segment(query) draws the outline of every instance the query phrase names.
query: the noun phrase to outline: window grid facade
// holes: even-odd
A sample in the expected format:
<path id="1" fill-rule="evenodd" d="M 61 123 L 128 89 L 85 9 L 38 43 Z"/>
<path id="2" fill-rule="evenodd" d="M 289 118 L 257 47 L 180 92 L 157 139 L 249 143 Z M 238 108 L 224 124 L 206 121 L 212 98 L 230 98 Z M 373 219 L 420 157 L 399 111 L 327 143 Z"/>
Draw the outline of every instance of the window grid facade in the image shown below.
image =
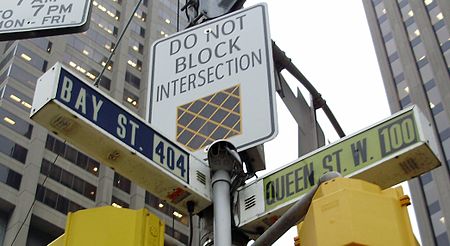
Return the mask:
<path id="1" fill-rule="evenodd" d="M 422 238 L 426 245 L 450 245 L 448 229 L 448 217 L 443 208 L 449 205 L 448 194 L 442 192 L 441 183 L 449 183 L 450 155 L 450 130 L 449 111 L 445 109 L 449 102 L 444 100 L 448 95 L 442 95 L 442 86 L 447 87 L 450 83 L 449 74 L 448 27 L 445 26 L 444 18 L 449 18 L 450 10 L 441 8 L 438 0 L 399 0 L 395 1 L 377 0 L 363 0 L 372 34 L 376 43 L 378 59 L 381 67 L 389 69 L 381 69 L 385 79 L 386 91 L 397 95 L 398 101 L 390 100 L 391 110 L 396 111 L 422 100 L 417 98 L 422 93 L 424 101 L 429 103 L 425 105 L 419 105 L 423 111 L 429 112 L 431 122 L 435 129 L 442 161 L 444 160 L 440 176 L 430 172 L 423 175 L 416 181 L 410 183 L 413 194 L 423 194 L 413 198 L 413 204 L 415 199 L 422 200 L 425 204 L 425 212 L 418 211 L 420 215 L 427 214 L 417 218 Z M 397 28 L 395 32 L 389 23 L 399 19 L 401 23 L 394 23 Z M 438 45 L 439 51 L 431 50 L 433 43 Z M 424 32 L 429 33 L 430 29 L 435 36 L 423 36 Z M 433 67 L 432 63 L 437 64 L 442 60 L 441 67 Z M 430 230 L 432 235 L 421 233 Z M 414 97 L 410 90 L 420 90 L 415 92 Z M 421 220 L 428 220 L 428 223 L 421 223 Z M 428 224 L 431 228 L 424 228 Z M 401 51 L 396 47 L 401 46 Z M 399 31 L 399 27 L 405 29 Z M 437 57 L 435 53 L 440 53 Z M 416 193 L 413 189 L 417 189 Z"/>
<path id="2" fill-rule="evenodd" d="M 135 209 L 146 207 L 150 210 L 160 211 L 158 204 L 154 206 L 146 205 L 144 196 L 145 191 L 122 176 L 118 175 L 81 151 L 71 146 L 30 120 L 29 115 L 37 79 L 56 62 L 61 62 L 74 72 L 79 74 L 87 81 L 95 82 L 103 66 L 107 68 L 100 81 L 100 89 L 142 116 L 147 110 L 142 102 L 146 101 L 146 93 L 141 90 L 147 87 L 148 74 L 149 46 L 156 40 L 164 36 L 159 33 L 164 29 L 168 33 L 176 32 L 176 1 L 172 0 L 143 1 L 121 43 L 117 46 L 117 39 L 138 1 L 107 0 L 94 0 L 93 4 L 89 29 L 84 33 L 38 38 L 26 40 L 0 42 L 0 129 L 0 184 L 0 188 L 6 188 L 17 193 L 17 200 L 29 205 L 20 206 L 1 204 L 0 208 L 12 206 L 7 212 L 0 209 L 0 214 L 5 214 L 6 223 L 20 224 L 23 215 L 12 215 L 16 213 L 27 213 L 26 208 L 30 206 L 32 201 L 22 197 L 35 197 L 41 208 L 57 211 L 62 217 L 68 212 L 98 205 L 114 204 Z M 32 245 L 36 235 L 32 230 L 39 228 L 50 239 L 58 235 L 64 226 L 60 220 L 50 217 L 40 218 L 32 211 L 32 218 L 24 228 L 31 228 L 29 232 L 22 232 L 15 245 Z M 187 244 L 188 238 L 187 215 L 181 218 L 175 217 L 178 224 L 174 230 L 170 224 L 165 225 L 167 234 L 182 244 Z M 0 241 L 9 246 L 16 232 L 0 226 Z M 170 214 L 160 213 L 166 221 L 172 220 L 175 209 Z M 188 26 L 186 18 L 183 14 L 180 18 L 180 27 Z M 105 64 L 111 51 L 116 51 L 111 63 Z M 7 199 L 1 199 L 8 193 L 0 192 L 0 203 Z M 46 221 L 48 228 L 41 222 Z M 42 181 L 48 176 L 47 182 Z"/>

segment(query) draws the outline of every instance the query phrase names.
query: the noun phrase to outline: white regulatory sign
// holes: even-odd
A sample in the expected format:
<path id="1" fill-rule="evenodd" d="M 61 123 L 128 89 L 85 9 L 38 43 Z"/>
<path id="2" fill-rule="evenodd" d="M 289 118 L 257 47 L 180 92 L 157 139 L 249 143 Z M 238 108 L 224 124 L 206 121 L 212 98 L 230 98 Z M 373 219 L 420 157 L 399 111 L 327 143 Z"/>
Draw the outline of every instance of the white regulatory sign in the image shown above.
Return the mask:
<path id="1" fill-rule="evenodd" d="M 148 120 L 166 136 L 184 146 L 200 158 L 206 159 L 204 148 L 216 140 L 225 139 L 233 144 L 240 151 L 262 144 L 276 136 L 277 130 L 272 47 L 269 31 L 267 9 L 266 4 L 260 4 L 235 12 L 175 34 L 154 43 L 152 47 L 149 88 L 149 109 Z"/>
<path id="2" fill-rule="evenodd" d="M 0 9 L 0 40 L 5 40 L 19 38 L 61 34 L 82 31 L 86 29 L 89 23 L 89 16 L 91 0 L 7 0 L 2 2 Z M 58 28 L 58 31 L 53 30 Z"/>

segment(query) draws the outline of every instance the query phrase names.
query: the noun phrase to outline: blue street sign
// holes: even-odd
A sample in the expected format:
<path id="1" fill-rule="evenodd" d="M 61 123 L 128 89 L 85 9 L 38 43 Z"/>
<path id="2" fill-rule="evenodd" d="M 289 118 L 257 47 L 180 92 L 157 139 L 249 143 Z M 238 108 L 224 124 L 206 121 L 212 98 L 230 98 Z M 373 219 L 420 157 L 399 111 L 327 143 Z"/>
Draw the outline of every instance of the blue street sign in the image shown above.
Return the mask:
<path id="1" fill-rule="evenodd" d="M 63 66 L 59 62 L 38 79 L 31 112 L 31 118 L 89 155 L 123 175 L 181 211 L 187 212 L 186 203 L 191 200 L 196 204 L 195 213 L 211 205 L 210 170 L 207 165 L 165 137 L 129 109 L 121 105 L 97 88 L 81 79 Z"/>
<path id="2" fill-rule="evenodd" d="M 81 115 L 100 128 L 104 130 L 113 136 L 118 140 L 142 154 L 149 159 L 160 165 L 173 174 L 187 183 L 189 183 L 189 154 L 185 151 L 154 130 L 144 122 L 117 105 L 112 101 L 101 94 L 63 68 L 62 67 L 59 78 L 56 97 L 55 99 Z"/>

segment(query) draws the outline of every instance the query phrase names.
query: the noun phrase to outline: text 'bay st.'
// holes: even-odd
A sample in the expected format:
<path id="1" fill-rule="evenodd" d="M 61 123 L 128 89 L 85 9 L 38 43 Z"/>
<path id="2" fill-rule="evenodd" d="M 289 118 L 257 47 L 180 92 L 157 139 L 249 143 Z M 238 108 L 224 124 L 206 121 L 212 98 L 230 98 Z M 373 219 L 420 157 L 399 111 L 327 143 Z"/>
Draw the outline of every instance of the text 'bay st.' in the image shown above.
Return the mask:
<path id="1" fill-rule="evenodd" d="M 264 56 L 262 48 L 256 47 L 250 50 L 242 48 L 249 45 L 242 42 L 241 34 L 250 31 L 246 21 L 246 14 L 241 14 L 222 22 L 217 23 L 211 27 L 204 29 L 203 32 L 192 32 L 186 35 L 179 35 L 175 39 L 171 40 L 165 51 L 171 59 L 170 60 L 169 68 L 175 76 L 166 81 L 156 81 L 158 84 L 156 88 L 156 102 L 162 101 L 169 98 L 191 91 L 203 86 L 223 80 L 225 81 L 228 77 L 235 75 L 253 68 L 262 65 Z"/>
<path id="2" fill-rule="evenodd" d="M 63 69 L 62 70 L 57 92 L 57 96 L 58 100 L 94 124 L 113 136 L 120 141 L 177 176 L 188 183 L 189 154 L 169 141 L 163 136 L 156 132 L 140 119 L 134 116 L 91 87 L 85 84 L 77 78 Z"/>
<path id="3" fill-rule="evenodd" d="M 66 77 L 64 77 L 61 89 L 60 99 L 68 103 L 72 102 L 75 109 L 80 112 L 84 115 L 90 114 L 88 117 L 97 123 L 98 119 L 99 113 L 103 105 L 104 101 L 100 99 L 94 94 L 89 95 L 86 93 L 86 89 L 80 87 L 78 91 L 73 91 L 73 81 Z M 129 143 L 131 146 L 135 146 L 136 133 L 139 128 L 138 124 L 132 120 L 128 120 L 124 114 L 119 113 L 115 121 L 116 127 L 115 135 L 121 139 L 125 139 L 129 134 Z M 102 113 L 102 118 L 104 115 Z"/>

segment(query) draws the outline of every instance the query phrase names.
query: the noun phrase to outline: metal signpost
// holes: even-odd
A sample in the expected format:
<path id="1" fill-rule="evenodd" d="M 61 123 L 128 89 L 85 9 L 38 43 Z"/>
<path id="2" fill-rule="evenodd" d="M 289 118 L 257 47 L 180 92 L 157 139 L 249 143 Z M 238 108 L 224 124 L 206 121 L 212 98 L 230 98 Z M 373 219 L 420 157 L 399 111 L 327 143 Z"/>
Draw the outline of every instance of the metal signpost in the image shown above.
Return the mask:
<path id="1" fill-rule="evenodd" d="M 263 231 L 276 221 L 297 200 L 314 186 L 321 175 L 331 171 L 337 171 L 345 177 L 350 177 L 364 180 L 375 184 L 384 189 L 422 174 L 440 165 L 438 158 L 434 154 L 431 149 L 435 149 L 432 128 L 425 118 L 419 111 L 417 107 L 411 107 L 396 114 L 384 121 L 350 136 L 343 138 L 339 142 L 321 148 L 296 160 L 292 163 L 272 172 L 241 188 L 237 192 L 236 196 L 237 209 L 234 213 L 236 225 L 248 231 Z"/>
<path id="2" fill-rule="evenodd" d="M 239 152 L 261 144 L 275 137 L 277 130 L 272 45 L 269 34 L 267 8 L 266 4 L 259 4 L 243 10 L 237 11 L 178 33 L 154 43 L 152 47 L 149 88 L 149 114 L 147 118 L 151 124 L 163 127 L 162 134 L 184 146 L 202 159 L 206 159 L 204 148 L 216 140 L 225 139 L 234 145 Z"/>
<path id="3" fill-rule="evenodd" d="M 85 82 L 78 76 L 73 74 L 59 63 L 49 69 L 38 81 L 32 107 L 31 118 L 40 124 L 104 164 L 114 169 L 118 172 L 183 212 L 188 213 L 186 205 L 187 201 L 193 201 L 195 214 L 211 204 L 210 192 L 210 169 L 201 161 L 195 158 L 184 149 L 173 143 L 138 117 L 93 86 Z"/>
<path id="4" fill-rule="evenodd" d="M 2 2 L 0 9 L 0 41 L 53 35 L 57 35 L 85 31 L 89 25 L 89 19 L 91 4 L 91 0 L 7 0 Z"/>

